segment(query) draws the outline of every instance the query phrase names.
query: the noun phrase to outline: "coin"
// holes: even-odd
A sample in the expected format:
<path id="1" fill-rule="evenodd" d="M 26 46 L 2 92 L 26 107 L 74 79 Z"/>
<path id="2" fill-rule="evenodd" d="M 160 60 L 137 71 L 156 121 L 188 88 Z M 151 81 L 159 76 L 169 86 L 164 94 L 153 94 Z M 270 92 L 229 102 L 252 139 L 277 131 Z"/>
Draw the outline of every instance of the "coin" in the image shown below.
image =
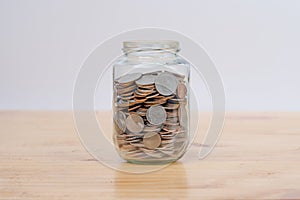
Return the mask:
<path id="1" fill-rule="evenodd" d="M 155 106 L 152 106 L 147 110 L 146 117 L 149 122 L 154 125 L 158 125 L 162 124 L 166 121 L 167 115 L 165 110 L 162 106 L 158 105 L 153 105 Z"/>
<path id="2" fill-rule="evenodd" d="M 143 138 L 143 143 L 146 148 L 150 149 L 154 149 L 160 146 L 161 142 L 161 138 L 159 134 L 155 132 L 149 132 L 145 134 Z"/>
<path id="3" fill-rule="evenodd" d="M 169 157 L 175 156 L 174 153 L 174 147 L 173 149 L 167 150 L 161 150 L 159 151 L 165 154 Z"/>
<path id="4" fill-rule="evenodd" d="M 165 123 L 163 124 L 167 125 L 176 126 L 180 124 L 177 122 L 173 122 L 167 119 Z"/>
<path id="5" fill-rule="evenodd" d="M 144 102 L 146 106 L 147 105 L 155 105 L 162 104 L 166 103 L 166 100 L 164 99 L 160 99 L 152 101 L 148 100 Z"/>
<path id="6" fill-rule="evenodd" d="M 180 125 L 184 128 L 186 128 L 188 119 L 187 112 L 185 106 L 180 106 L 178 110 L 178 114 L 179 120 Z"/>
<path id="7" fill-rule="evenodd" d="M 170 72 L 168 72 L 172 74 L 182 81 L 185 77 L 185 75 L 177 73 Z"/>
<path id="8" fill-rule="evenodd" d="M 128 111 L 133 111 L 139 108 L 140 107 L 142 106 L 140 105 L 136 105 L 128 109 Z"/>
<path id="9" fill-rule="evenodd" d="M 139 88 L 146 89 L 155 89 L 155 85 L 153 84 L 149 85 L 138 85 Z"/>
<path id="10" fill-rule="evenodd" d="M 126 101 L 122 100 L 121 100 L 117 102 L 116 105 L 117 107 L 121 107 L 126 108 L 130 106 L 135 105 L 136 102 L 133 100 Z"/>
<path id="11" fill-rule="evenodd" d="M 175 93 L 177 88 L 178 82 L 177 78 L 173 75 L 167 72 L 162 72 L 164 73 L 159 74 L 156 79 L 155 82 L 155 86 L 158 92 L 163 95 L 166 96 L 167 96 L 171 95 Z"/>
<path id="12" fill-rule="evenodd" d="M 159 95 L 159 93 L 154 93 L 154 94 L 147 96 L 146 95 L 146 99 L 158 97 Z"/>
<path id="13" fill-rule="evenodd" d="M 172 139 L 165 140 L 167 139 L 163 140 L 162 139 L 161 144 L 169 144 L 174 143 L 174 140 Z"/>
<path id="14" fill-rule="evenodd" d="M 120 94 L 121 98 L 124 97 L 128 97 L 133 95 L 134 93 L 132 90 L 131 92 Z"/>
<path id="15" fill-rule="evenodd" d="M 185 97 L 187 93 L 187 89 L 184 83 L 180 82 L 181 83 L 178 83 L 177 89 L 176 93 L 177 91 L 177 96 L 182 99 L 183 98 Z"/>
<path id="16" fill-rule="evenodd" d="M 122 145 L 120 148 L 121 151 L 126 151 L 124 152 L 132 151 L 136 149 L 137 148 L 129 144 L 125 144 L 127 145 Z"/>
<path id="17" fill-rule="evenodd" d="M 130 143 L 132 146 L 137 147 L 144 147 L 144 144 L 140 143 Z"/>
<path id="18" fill-rule="evenodd" d="M 148 154 L 149 157 L 158 158 L 162 158 L 163 156 L 164 155 L 159 152 L 147 149 L 143 148 L 143 150 L 147 156 Z"/>
<path id="19" fill-rule="evenodd" d="M 119 129 L 123 132 L 125 132 L 126 128 L 126 117 L 125 113 L 121 111 L 117 111 L 114 116 L 115 123 L 116 123 Z"/>
<path id="20" fill-rule="evenodd" d="M 153 89 L 147 89 L 137 88 L 137 92 L 140 93 L 141 93 L 144 94 L 142 93 L 151 94 L 155 92 L 155 90 Z"/>
<path id="21" fill-rule="evenodd" d="M 131 74 L 127 74 L 123 76 L 118 79 L 117 80 L 118 83 L 123 84 L 130 83 L 135 81 L 139 79 L 140 77 L 141 79 L 142 74 L 140 73 L 129 73 Z"/>
<path id="22" fill-rule="evenodd" d="M 157 148 L 157 150 L 170 150 L 174 149 L 174 145 L 171 143 L 167 144 L 161 144 L 160 147 Z"/>
<path id="23" fill-rule="evenodd" d="M 142 86 L 154 84 L 155 80 L 157 76 L 149 74 L 150 75 L 144 75 L 139 79 L 136 81 L 134 82 L 138 85 L 141 85 Z"/>
<path id="24" fill-rule="evenodd" d="M 135 90 L 136 89 L 136 85 L 132 85 L 132 86 L 122 88 L 118 89 L 117 88 L 117 93 L 121 95 L 121 94 L 125 94 L 126 92 L 126 94 Z"/>
<path id="25" fill-rule="evenodd" d="M 176 112 L 173 110 L 169 112 L 167 112 L 167 116 L 168 118 L 173 117 L 177 117 L 178 116 L 178 112 Z"/>
<path id="26" fill-rule="evenodd" d="M 159 126 L 145 126 L 143 130 L 143 132 L 159 132 L 161 129 L 161 127 Z"/>
<path id="27" fill-rule="evenodd" d="M 183 104 L 188 100 L 185 98 L 181 99 L 173 98 L 168 100 L 169 103 L 178 104 Z"/>
<path id="28" fill-rule="evenodd" d="M 179 128 L 180 127 L 176 125 L 174 126 L 164 126 L 163 129 L 164 130 L 168 132 L 176 132 Z"/>
<path id="29" fill-rule="evenodd" d="M 125 139 L 126 138 L 126 134 L 118 134 L 116 137 L 116 139 Z"/>
<path id="30" fill-rule="evenodd" d="M 174 104 L 168 103 L 165 107 L 166 110 L 171 110 L 178 109 L 179 105 L 180 104 Z"/>
<path id="31" fill-rule="evenodd" d="M 131 114 L 127 117 L 126 122 L 126 126 L 129 131 L 134 133 L 138 133 L 142 131 L 144 127 L 144 121 L 142 117 L 141 117 L 137 114 Z"/>
<path id="32" fill-rule="evenodd" d="M 141 116 L 146 116 L 146 112 L 145 112 L 141 110 L 140 111 L 140 107 L 136 112 L 136 114 L 140 115 Z"/>
<path id="33" fill-rule="evenodd" d="M 141 93 L 137 91 L 134 92 L 134 97 L 140 98 L 144 98 L 148 95 L 150 94 L 145 93 Z M 146 99 L 145 98 L 145 100 L 146 100 Z"/>
<path id="34" fill-rule="evenodd" d="M 170 122 L 174 122 L 172 123 L 178 122 L 178 117 L 169 117 L 166 119 Z"/>
<path id="35" fill-rule="evenodd" d="M 127 96 L 125 97 L 121 97 L 121 99 L 125 101 L 131 100 L 135 97 L 133 96 Z"/>
<path id="36" fill-rule="evenodd" d="M 161 135 L 161 138 L 164 139 L 171 139 L 175 136 L 173 135 Z"/>

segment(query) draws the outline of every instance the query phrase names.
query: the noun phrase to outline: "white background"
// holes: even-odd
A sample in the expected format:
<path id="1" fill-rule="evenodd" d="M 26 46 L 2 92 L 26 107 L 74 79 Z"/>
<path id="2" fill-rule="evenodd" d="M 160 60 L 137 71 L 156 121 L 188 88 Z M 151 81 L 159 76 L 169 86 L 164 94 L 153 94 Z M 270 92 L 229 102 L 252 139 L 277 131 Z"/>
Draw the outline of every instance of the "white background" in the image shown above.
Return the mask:
<path id="1" fill-rule="evenodd" d="M 72 108 L 72 95 L 73 85 L 81 64 L 92 49 L 108 38 L 120 32 L 140 27 L 161 27 L 178 31 L 192 38 L 203 46 L 214 61 L 223 79 L 227 98 L 227 111 L 257 110 L 268 111 L 300 111 L 299 79 L 300 69 L 300 1 L 282 0 L 241 0 L 197 1 L 151 0 L 103 1 L 23 0 L 0 0 L 0 110 L 39 109 L 67 110 Z"/>

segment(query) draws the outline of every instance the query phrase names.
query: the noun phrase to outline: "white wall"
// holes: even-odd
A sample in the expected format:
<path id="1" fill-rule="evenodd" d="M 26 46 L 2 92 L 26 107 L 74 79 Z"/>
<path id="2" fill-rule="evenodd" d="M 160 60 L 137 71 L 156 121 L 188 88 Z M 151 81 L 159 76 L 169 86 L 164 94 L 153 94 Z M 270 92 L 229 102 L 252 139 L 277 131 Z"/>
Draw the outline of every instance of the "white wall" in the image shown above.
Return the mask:
<path id="1" fill-rule="evenodd" d="M 144 26 L 161 27 L 176 30 L 192 38 L 199 43 L 203 45 L 215 62 L 222 76 L 226 90 L 228 110 L 300 110 L 300 82 L 299 78 L 300 70 L 300 0 L 241 0 L 197 1 L 151 0 L 103 1 L 25 0 L 0 0 L 0 109 L 71 109 L 73 84 L 81 64 L 90 51 L 98 44 L 109 37 L 122 31 Z"/>

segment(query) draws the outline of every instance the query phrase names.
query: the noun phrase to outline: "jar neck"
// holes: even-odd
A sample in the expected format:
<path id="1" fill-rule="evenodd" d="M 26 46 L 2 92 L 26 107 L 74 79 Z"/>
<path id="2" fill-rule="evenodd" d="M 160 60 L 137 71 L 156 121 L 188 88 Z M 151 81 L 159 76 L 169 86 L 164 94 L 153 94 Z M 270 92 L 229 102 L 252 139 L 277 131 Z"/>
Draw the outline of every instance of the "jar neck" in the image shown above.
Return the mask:
<path id="1" fill-rule="evenodd" d="M 143 40 L 139 41 L 127 41 L 123 42 L 123 51 L 125 54 L 129 59 L 150 60 L 158 60 L 173 59 L 177 56 L 176 55 L 179 50 L 179 44 L 177 41 L 163 40 L 156 41 L 146 40 Z"/>
<path id="2" fill-rule="evenodd" d="M 136 51 L 126 52 L 125 55 L 130 59 L 148 60 L 155 60 L 157 59 L 162 60 L 166 60 L 173 59 L 177 56 L 177 52 L 164 50 L 138 50 L 140 51 Z"/>

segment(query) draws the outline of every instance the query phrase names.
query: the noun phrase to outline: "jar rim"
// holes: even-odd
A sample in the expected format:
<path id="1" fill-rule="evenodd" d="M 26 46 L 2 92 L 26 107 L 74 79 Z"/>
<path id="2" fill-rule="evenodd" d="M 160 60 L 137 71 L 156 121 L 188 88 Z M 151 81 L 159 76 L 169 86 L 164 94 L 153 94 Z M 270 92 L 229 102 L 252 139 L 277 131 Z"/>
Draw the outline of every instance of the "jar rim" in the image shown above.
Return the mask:
<path id="1" fill-rule="evenodd" d="M 174 40 L 132 40 L 128 41 L 124 41 L 123 44 L 123 50 L 125 53 L 136 52 L 134 51 L 153 50 L 161 50 L 173 52 L 175 53 L 179 51 L 179 42 Z"/>

